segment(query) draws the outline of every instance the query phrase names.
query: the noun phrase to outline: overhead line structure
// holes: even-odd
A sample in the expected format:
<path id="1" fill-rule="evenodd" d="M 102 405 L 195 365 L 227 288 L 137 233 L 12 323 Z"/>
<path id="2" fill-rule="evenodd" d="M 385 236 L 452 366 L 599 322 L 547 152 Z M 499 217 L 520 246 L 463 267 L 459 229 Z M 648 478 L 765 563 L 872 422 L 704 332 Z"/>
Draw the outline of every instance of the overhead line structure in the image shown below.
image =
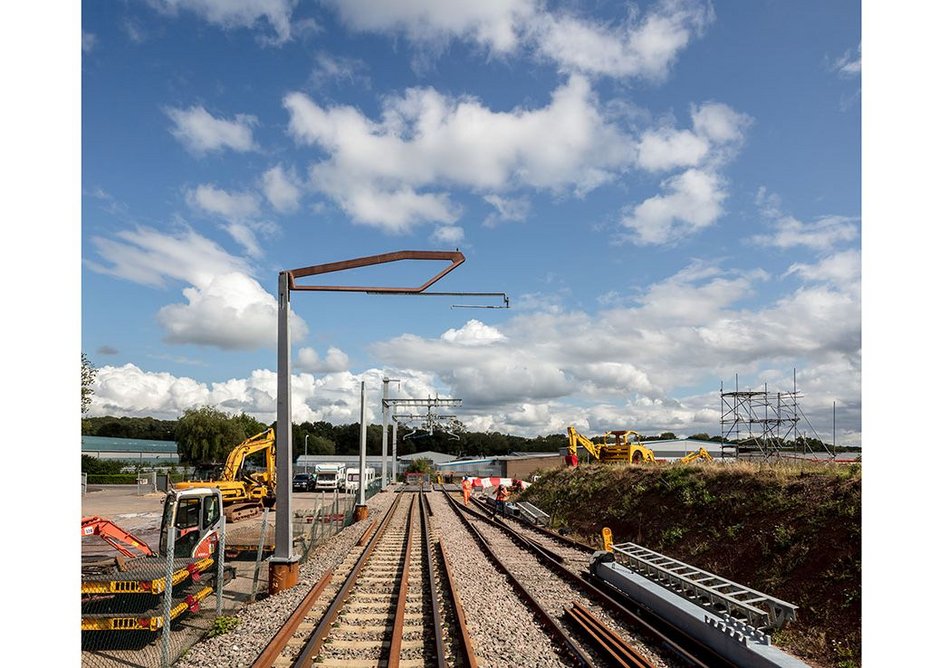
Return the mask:
<path id="1" fill-rule="evenodd" d="M 291 489 L 293 452 L 292 441 L 291 368 L 290 309 L 290 293 L 301 291 L 324 292 L 356 292 L 372 294 L 401 294 L 418 295 L 466 261 L 465 256 L 459 251 L 424 251 L 406 250 L 281 271 L 278 280 L 277 381 L 276 475 L 286 493 L 281 492 L 276 507 L 275 553 L 270 562 L 269 590 L 273 594 L 296 585 L 299 577 L 299 557 L 293 554 L 292 497 Z M 414 287 L 321 285 L 297 283 L 298 279 L 403 260 L 434 261 L 450 261 L 448 265 L 421 285 Z"/>
<path id="2" fill-rule="evenodd" d="M 391 398 L 387 396 L 389 382 L 395 382 L 385 377 L 383 381 L 382 413 L 383 417 L 382 444 L 382 488 L 386 487 L 386 478 L 385 457 L 387 450 L 387 431 L 390 418 L 393 422 L 393 435 L 391 471 L 391 480 L 397 480 L 397 425 L 399 416 L 396 412 L 398 407 L 427 407 L 427 417 L 435 416 L 431 409 L 446 406 L 453 406 L 458 407 L 462 406 L 462 399 L 431 397 L 426 399 L 404 398 Z M 426 417 L 422 415 L 418 417 Z"/>

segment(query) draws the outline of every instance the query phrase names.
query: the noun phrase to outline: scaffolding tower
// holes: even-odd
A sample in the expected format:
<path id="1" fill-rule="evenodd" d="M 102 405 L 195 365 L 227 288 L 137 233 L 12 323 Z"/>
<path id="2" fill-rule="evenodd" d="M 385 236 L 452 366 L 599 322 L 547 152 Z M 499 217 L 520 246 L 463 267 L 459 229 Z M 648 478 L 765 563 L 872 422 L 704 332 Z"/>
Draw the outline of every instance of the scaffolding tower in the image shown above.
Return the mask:
<path id="1" fill-rule="evenodd" d="M 796 384 L 796 373 L 794 369 L 792 391 L 769 393 L 766 382 L 762 391 L 739 390 L 739 378 L 735 375 L 734 391 L 725 391 L 723 381 L 721 383 L 721 456 L 740 457 L 742 448 L 745 455 L 767 458 L 783 456 L 784 451 L 790 451 L 786 442 L 797 443 L 803 455 L 821 456 L 812 449 L 807 437 L 808 432 L 803 425 L 814 434 L 816 440 L 821 442 L 826 456 L 833 458 L 834 454 L 820 438 L 803 413 L 799 402 L 803 397 Z"/>

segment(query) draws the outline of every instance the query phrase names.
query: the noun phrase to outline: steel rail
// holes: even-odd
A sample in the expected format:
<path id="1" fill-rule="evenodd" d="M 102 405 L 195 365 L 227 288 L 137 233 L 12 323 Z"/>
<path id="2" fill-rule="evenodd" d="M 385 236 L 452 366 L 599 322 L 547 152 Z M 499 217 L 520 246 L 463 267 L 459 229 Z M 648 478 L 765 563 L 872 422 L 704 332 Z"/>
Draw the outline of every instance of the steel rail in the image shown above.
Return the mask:
<path id="1" fill-rule="evenodd" d="M 433 617 L 436 658 L 437 668 L 446 668 L 446 653 L 444 643 L 442 618 L 436 580 L 434 576 L 434 565 L 429 512 L 429 506 L 425 493 L 419 494 L 420 518 L 422 529 L 426 567 L 426 573 Z"/>
<path id="2" fill-rule="evenodd" d="M 505 523 L 471 508 L 464 508 L 451 494 L 445 494 L 453 507 L 497 527 L 506 533 L 517 543 L 534 554 L 542 563 L 590 594 L 592 598 L 614 613 L 652 642 L 661 643 L 689 664 L 698 668 L 734 668 L 733 664 L 682 630 L 648 609 L 629 603 L 633 609 L 628 608 L 625 595 L 618 594 L 608 585 L 603 583 L 602 588 L 586 577 L 572 571 L 558 561 L 538 543 L 522 536 Z"/>
<path id="3" fill-rule="evenodd" d="M 398 508 L 401 496 L 396 496 L 395 500 L 384 516 L 381 523 L 374 533 L 331 604 L 307 641 L 300 653 L 292 663 L 292 668 L 310 668 L 315 657 L 319 652 L 325 639 L 344 604 L 362 569 L 383 536 L 390 523 L 391 518 Z"/>
<path id="4" fill-rule="evenodd" d="M 413 542 L 413 534 L 412 525 L 414 508 L 417 497 L 413 495 L 406 522 L 406 535 L 401 574 L 398 591 L 387 664 L 388 668 L 400 668 L 400 657 L 403 638 L 404 621 L 406 610 L 409 585 L 409 576 L 411 549 Z"/>
<path id="5" fill-rule="evenodd" d="M 251 668 L 271 668 L 274 662 L 284 649 L 309 611 L 318 599 L 333 577 L 333 569 L 329 569 L 319 581 L 304 598 L 281 628 L 254 662 Z"/>
<path id="6" fill-rule="evenodd" d="M 462 603 L 449 562 L 445 546 L 442 537 L 438 537 L 438 544 L 441 567 L 441 575 L 450 598 L 460 636 L 459 650 L 464 668 L 477 668 L 478 664 L 471 635 L 467 625 Z M 425 502 L 429 511 L 433 514 L 430 505 L 425 496 Z"/>
<path id="7" fill-rule="evenodd" d="M 619 635 L 609 628 L 586 608 L 575 601 L 565 612 L 578 628 L 582 629 L 592 644 L 602 652 L 610 662 L 623 668 L 653 668 L 653 664 L 640 654 Z"/>
<path id="8" fill-rule="evenodd" d="M 472 523 L 464 513 L 456 512 L 456 514 L 475 538 L 477 543 L 490 560 L 508 579 L 535 613 L 537 618 L 546 626 L 549 632 L 560 645 L 570 656 L 578 666 L 595 667 L 594 662 L 574 642 L 568 633 L 564 631 L 554 618 L 521 583 L 496 554 L 478 529 Z M 447 501 L 455 510 L 461 507 L 450 494 L 444 494 Z"/>

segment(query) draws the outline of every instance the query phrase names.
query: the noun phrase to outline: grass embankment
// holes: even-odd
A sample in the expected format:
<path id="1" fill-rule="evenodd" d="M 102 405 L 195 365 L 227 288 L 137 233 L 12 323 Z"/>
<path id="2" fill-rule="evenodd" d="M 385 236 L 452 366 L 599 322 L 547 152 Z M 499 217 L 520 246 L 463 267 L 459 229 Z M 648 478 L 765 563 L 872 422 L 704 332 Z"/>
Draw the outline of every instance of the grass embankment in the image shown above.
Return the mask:
<path id="1" fill-rule="evenodd" d="M 774 643 L 815 666 L 827 668 L 850 668 L 861 665 L 861 465 L 829 466 L 814 464 L 756 464 L 739 462 L 726 465 L 664 465 L 658 466 L 594 465 L 550 471 L 526 491 L 524 498 L 552 515 L 556 526 L 564 526 L 589 543 L 598 545 L 601 528 L 610 526 L 615 542 L 634 542 L 798 605 L 797 621 L 773 636 Z"/>

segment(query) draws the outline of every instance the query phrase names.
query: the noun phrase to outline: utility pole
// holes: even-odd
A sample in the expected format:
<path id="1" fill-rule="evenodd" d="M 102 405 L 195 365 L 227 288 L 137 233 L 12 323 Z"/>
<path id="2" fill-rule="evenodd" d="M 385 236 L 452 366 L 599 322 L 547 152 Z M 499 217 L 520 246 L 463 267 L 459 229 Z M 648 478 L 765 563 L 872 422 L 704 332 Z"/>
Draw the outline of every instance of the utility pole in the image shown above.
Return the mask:
<path id="1" fill-rule="evenodd" d="M 388 444 L 387 434 L 388 426 L 388 392 L 390 379 L 386 375 L 382 380 L 382 452 L 381 475 L 381 489 L 384 490 L 387 484 L 387 466 Z"/>
<path id="2" fill-rule="evenodd" d="M 366 399 L 365 382 L 361 380 L 360 419 L 360 442 L 359 465 L 358 496 L 358 504 L 355 509 L 354 521 L 359 521 L 368 517 L 368 510 L 365 500 L 366 487 L 365 482 L 366 454 L 366 444 L 367 428 L 365 418 L 365 405 Z"/>

